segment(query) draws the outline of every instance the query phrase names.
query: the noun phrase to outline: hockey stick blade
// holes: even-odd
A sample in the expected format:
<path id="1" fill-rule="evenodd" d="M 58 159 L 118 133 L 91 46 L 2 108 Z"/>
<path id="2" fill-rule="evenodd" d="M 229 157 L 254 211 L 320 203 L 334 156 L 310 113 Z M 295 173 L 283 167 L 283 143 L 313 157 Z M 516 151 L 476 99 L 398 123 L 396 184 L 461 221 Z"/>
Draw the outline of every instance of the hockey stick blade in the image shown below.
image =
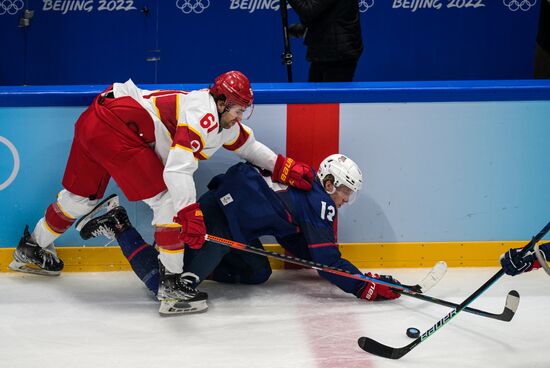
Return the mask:
<path id="1" fill-rule="evenodd" d="M 443 278 L 446 273 L 448 268 L 447 264 L 443 261 L 438 261 L 434 266 L 421 282 L 418 283 L 419 288 L 418 292 L 424 293 L 431 289 L 434 286 Z"/>
<path id="2" fill-rule="evenodd" d="M 507 322 L 511 321 L 514 316 L 519 304 L 520 298 L 519 293 L 513 289 L 507 295 L 505 305 L 502 313 L 496 314 L 473 308 L 467 307 L 463 310 L 466 312 L 477 315 L 479 316 Z M 457 308 L 459 304 L 454 303 L 432 297 L 424 294 L 408 293 L 400 291 L 396 292 L 421 300 L 453 308 Z"/>
<path id="3" fill-rule="evenodd" d="M 454 309 L 440 320 L 428 330 L 408 345 L 401 348 L 394 348 L 387 346 L 367 337 L 362 337 L 358 339 L 358 343 L 361 348 L 366 351 L 373 354 L 392 359 L 399 359 L 444 326 L 487 290 L 499 279 L 505 274 L 502 268 L 501 269 Z M 518 254 L 522 255 L 533 249 L 537 242 L 541 240 L 550 230 L 550 222 L 548 222 L 543 229 L 528 242 Z"/>
<path id="4" fill-rule="evenodd" d="M 508 322 L 512 320 L 516 312 L 519 305 L 520 300 L 520 296 L 518 292 L 513 290 L 508 293 L 504 310 L 500 315 L 494 315 L 501 318 L 494 318 L 503 321 Z"/>
<path id="5" fill-rule="evenodd" d="M 361 337 L 358 341 L 359 346 L 364 350 L 370 353 L 383 357 L 391 359 L 399 359 L 408 352 L 443 325 L 444 323 L 433 327 L 419 338 L 407 346 L 400 348 L 393 348 L 376 341 L 367 337 Z M 467 307 L 463 310 L 465 311 L 487 317 L 496 319 L 507 322 L 511 320 L 515 314 L 519 304 L 520 297 L 518 291 L 513 290 L 508 293 L 504 310 L 501 314 L 494 314 Z M 449 319 L 446 322 L 456 315 L 455 310 L 448 315 Z"/>
<path id="6" fill-rule="evenodd" d="M 404 355 L 417 344 L 415 339 L 412 343 L 402 348 L 393 348 L 386 345 L 380 343 L 370 338 L 366 337 L 360 337 L 358 341 L 359 346 L 365 351 L 378 356 L 390 359 L 399 359 Z"/>

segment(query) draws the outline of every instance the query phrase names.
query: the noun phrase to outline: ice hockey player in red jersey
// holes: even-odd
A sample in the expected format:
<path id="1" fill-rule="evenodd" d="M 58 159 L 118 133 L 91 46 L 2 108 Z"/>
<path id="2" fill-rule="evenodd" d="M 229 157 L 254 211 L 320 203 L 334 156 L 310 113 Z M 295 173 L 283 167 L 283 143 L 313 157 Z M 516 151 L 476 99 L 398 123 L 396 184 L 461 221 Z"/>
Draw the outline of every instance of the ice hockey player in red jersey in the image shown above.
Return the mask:
<path id="1" fill-rule="evenodd" d="M 58 275 L 65 265 L 57 255 L 53 241 L 68 229 L 77 219 L 82 218 L 76 228 L 82 228 L 89 219 L 96 215 L 95 209 L 104 208 L 106 203 L 100 202 L 111 176 L 130 201 L 144 201 L 153 211 L 154 238 L 159 250 L 160 279 L 158 299 L 190 300 L 204 296 L 182 279 L 184 243 L 194 249 L 200 248 L 204 243 L 205 227 L 202 213 L 197 202 L 193 173 L 197 170 L 199 161 L 208 159 L 222 146 L 259 167 L 272 171 L 274 180 L 306 190 L 310 190 L 313 177 L 308 166 L 276 153 L 255 139 L 252 129 L 240 122 L 252 107 L 254 97 L 248 78 L 239 71 L 229 71 L 217 77 L 210 88 L 188 92 L 176 90 L 141 90 L 130 80 L 124 83 L 116 83 L 97 96 L 76 122 L 73 142 L 62 182 L 63 187 L 55 202 L 50 205 L 31 233 L 26 229 L 14 253 L 10 268 L 17 271 L 51 275 Z M 108 209 L 116 207 L 115 198 L 107 198 Z"/>

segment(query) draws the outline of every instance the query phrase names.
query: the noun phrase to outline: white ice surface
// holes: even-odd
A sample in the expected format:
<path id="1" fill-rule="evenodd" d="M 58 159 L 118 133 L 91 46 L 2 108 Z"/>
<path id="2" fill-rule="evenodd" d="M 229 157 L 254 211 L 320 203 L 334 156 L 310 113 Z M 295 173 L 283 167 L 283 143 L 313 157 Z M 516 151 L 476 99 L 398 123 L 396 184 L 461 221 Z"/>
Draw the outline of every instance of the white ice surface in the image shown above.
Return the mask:
<path id="1" fill-rule="evenodd" d="M 463 312 L 401 359 L 394 361 L 374 356 L 362 351 L 357 344 L 358 337 L 367 336 L 394 347 L 401 347 L 413 341 L 404 335 L 407 328 L 413 326 L 424 332 L 448 313 L 448 308 L 404 296 L 395 301 L 369 303 L 356 299 L 321 279 L 312 270 L 276 271 L 268 283 L 259 286 L 229 285 L 206 282 L 200 288 L 210 294 L 208 313 L 164 318 L 157 315 L 158 305 L 132 273 L 66 273 L 57 278 L 0 272 L 0 368 L 32 367 L 47 368 L 133 368 L 180 367 L 184 368 L 293 367 L 383 368 L 387 367 L 440 368 L 498 367 L 503 368 L 549 367 L 550 329 L 550 279 L 542 270 L 511 278 L 506 275 L 470 306 L 496 313 L 502 312 L 506 293 L 513 288 L 521 294 L 520 306 L 514 319 L 508 323 L 485 318 Z M 497 271 L 493 268 L 450 268 L 443 281 L 427 293 L 432 296 L 459 303 L 474 291 Z M 426 269 L 375 270 L 392 274 L 403 282 L 413 284 L 424 276 Z"/>

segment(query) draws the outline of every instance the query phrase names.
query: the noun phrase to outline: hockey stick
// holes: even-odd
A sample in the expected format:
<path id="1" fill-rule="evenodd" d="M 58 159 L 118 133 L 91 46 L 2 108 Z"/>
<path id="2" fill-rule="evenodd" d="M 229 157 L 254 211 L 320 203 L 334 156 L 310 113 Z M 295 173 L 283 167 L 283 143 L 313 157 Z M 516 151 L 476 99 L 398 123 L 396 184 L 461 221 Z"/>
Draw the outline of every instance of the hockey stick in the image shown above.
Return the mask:
<path id="1" fill-rule="evenodd" d="M 386 345 L 367 337 L 359 337 L 358 342 L 359 346 L 364 350 L 368 352 L 385 358 L 398 359 L 409 352 L 454 318 L 457 314 L 466 309 L 467 306 L 483 293 L 499 279 L 505 274 L 502 268 L 500 270 L 451 312 L 445 316 L 429 329 L 411 343 L 401 348 L 394 348 Z M 550 221 L 536 236 L 534 236 L 531 240 L 521 251 L 520 256 L 533 248 L 537 242 L 541 240 L 546 235 L 550 229 Z"/>
<path id="2" fill-rule="evenodd" d="M 508 322 L 512 320 L 519 305 L 520 297 L 519 293 L 512 289 L 507 295 L 505 305 L 503 311 L 498 314 L 488 312 L 468 307 L 464 308 L 464 311 L 484 317 L 498 320 Z M 454 303 L 432 297 L 424 294 L 412 293 L 405 293 L 398 290 L 395 292 L 421 300 L 449 307 L 456 308 L 460 305 Z"/>
<path id="3" fill-rule="evenodd" d="M 353 274 L 349 271 L 342 269 L 291 256 L 285 255 L 279 253 L 258 248 L 213 235 L 207 234 L 205 239 L 214 243 L 227 246 L 231 248 L 266 256 L 320 271 L 335 274 L 341 276 L 355 279 L 366 282 L 367 281 L 389 286 L 407 295 L 412 293 L 416 294 L 424 292 L 428 290 L 440 281 L 447 269 L 447 265 L 441 261 L 437 263 L 420 283 L 413 285 L 397 284 L 380 280 L 360 274 Z"/>
<path id="4" fill-rule="evenodd" d="M 211 235 L 206 235 L 206 240 L 240 250 L 265 256 L 300 265 L 306 267 L 338 275 L 363 281 L 371 281 L 388 285 L 396 289 L 401 294 L 429 302 L 441 305 L 455 308 L 460 305 L 450 302 L 426 295 L 421 293 L 428 290 L 440 281 L 446 271 L 447 267 L 444 262 L 438 262 L 427 275 L 419 284 L 410 286 L 387 283 L 363 275 L 353 274 L 349 271 L 278 253 L 261 249 L 226 239 Z M 504 310 L 501 314 L 496 314 L 472 308 L 466 307 L 464 311 L 481 316 L 508 322 L 512 319 L 519 304 L 519 294 L 515 291 L 511 291 L 507 297 Z"/>

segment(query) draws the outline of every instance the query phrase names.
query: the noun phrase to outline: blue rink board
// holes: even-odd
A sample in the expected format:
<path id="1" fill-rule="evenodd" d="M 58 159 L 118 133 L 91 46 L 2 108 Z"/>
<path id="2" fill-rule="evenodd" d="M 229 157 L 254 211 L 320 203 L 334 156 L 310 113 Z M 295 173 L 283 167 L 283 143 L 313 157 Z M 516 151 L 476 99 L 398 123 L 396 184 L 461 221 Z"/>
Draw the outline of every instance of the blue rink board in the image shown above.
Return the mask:
<path id="1" fill-rule="evenodd" d="M 364 82 L 342 83 L 260 83 L 252 84 L 255 95 L 255 103 L 260 104 L 289 103 L 346 103 L 369 102 L 429 102 L 452 101 L 491 101 L 550 100 L 550 81 L 542 80 L 504 80 L 502 81 L 445 81 L 423 82 Z M 97 94 L 106 89 L 108 85 L 71 85 L 69 86 L 0 86 L 0 107 L 17 106 L 87 106 Z M 164 84 L 148 85 L 139 85 L 145 89 L 175 89 L 190 90 L 208 87 L 204 84 Z"/>

